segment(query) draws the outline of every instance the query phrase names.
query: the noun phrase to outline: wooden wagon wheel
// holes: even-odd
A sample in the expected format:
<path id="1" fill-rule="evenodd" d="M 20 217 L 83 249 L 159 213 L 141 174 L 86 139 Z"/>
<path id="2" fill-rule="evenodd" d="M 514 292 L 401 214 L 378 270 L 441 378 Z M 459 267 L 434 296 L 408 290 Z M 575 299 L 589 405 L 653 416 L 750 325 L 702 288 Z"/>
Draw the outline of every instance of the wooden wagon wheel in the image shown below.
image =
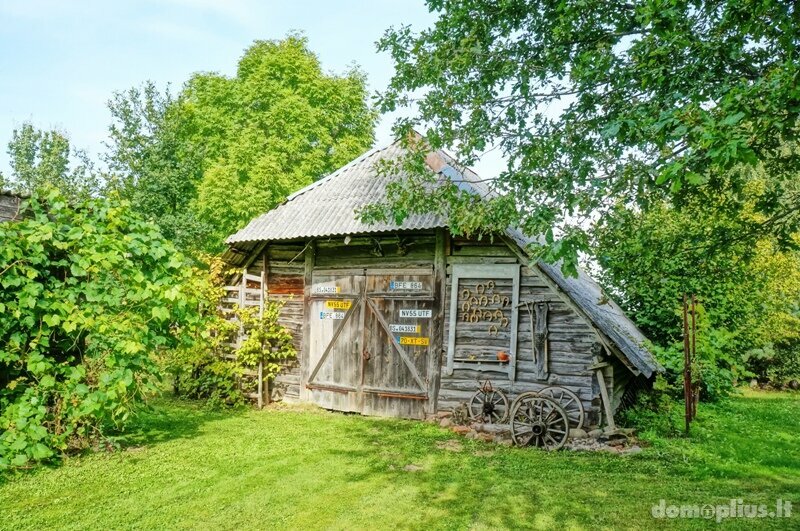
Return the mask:
<path id="1" fill-rule="evenodd" d="M 513 442 L 518 446 L 533 446 L 549 451 L 557 450 L 563 447 L 568 437 L 569 429 L 569 420 L 565 411 L 556 401 L 550 398 L 539 396 L 535 393 L 525 393 L 516 400 L 511 411 L 511 434 Z"/>
<path id="2" fill-rule="evenodd" d="M 488 388 L 484 388 L 478 391 L 473 395 L 468 403 L 468 407 L 471 420 L 494 424 L 504 422 L 507 418 L 509 407 L 508 397 L 501 391 Z"/>
<path id="3" fill-rule="evenodd" d="M 538 395 L 554 399 L 566 412 L 570 422 L 570 429 L 582 429 L 585 418 L 585 411 L 582 403 L 578 396 L 573 392 L 565 388 L 557 386 L 551 386 L 542 389 L 537 392 Z"/>

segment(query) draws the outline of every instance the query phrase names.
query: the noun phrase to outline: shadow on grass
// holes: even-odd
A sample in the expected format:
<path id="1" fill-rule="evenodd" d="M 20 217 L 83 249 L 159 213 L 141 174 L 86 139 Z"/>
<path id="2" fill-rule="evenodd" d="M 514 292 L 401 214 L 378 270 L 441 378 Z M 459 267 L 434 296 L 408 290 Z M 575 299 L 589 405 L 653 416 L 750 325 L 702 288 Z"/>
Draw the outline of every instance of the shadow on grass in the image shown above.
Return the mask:
<path id="1" fill-rule="evenodd" d="M 708 408 L 692 439 L 673 440 L 663 452 L 651 451 L 630 458 L 600 453 L 561 452 L 549 454 L 533 449 L 504 448 L 465 439 L 430 425 L 412 421 L 380 421 L 372 419 L 343 423 L 352 448 L 324 450 L 358 464 L 359 472 L 350 477 L 351 483 L 375 482 L 411 491 L 424 509 L 414 516 L 412 527 L 491 528 L 614 526 L 651 523 L 650 508 L 660 500 L 718 503 L 740 497 L 766 502 L 800 490 L 800 462 L 796 434 L 800 429 L 796 413 L 797 401 L 795 397 L 760 399 L 747 396 Z"/>
<path id="2" fill-rule="evenodd" d="M 245 414 L 248 410 L 244 407 L 225 409 L 213 409 L 206 406 L 203 402 L 176 398 L 167 396 L 163 396 L 153 400 L 140 410 L 124 430 L 111 435 L 111 439 L 123 448 L 142 446 L 149 446 L 178 439 L 188 439 L 202 435 L 202 427 L 209 422 L 220 421 Z"/>
<path id="3" fill-rule="evenodd" d="M 344 457 L 359 463 L 360 472 L 348 477 L 353 484 L 363 481 L 414 491 L 417 504 L 424 509 L 413 515 L 409 514 L 410 526 L 416 528 L 521 528 L 533 526 L 582 525 L 599 522 L 610 523 L 609 518 L 598 516 L 596 508 L 609 502 L 609 490 L 603 481 L 628 478 L 628 482 L 640 475 L 653 472 L 645 462 L 638 474 L 631 474 L 629 461 L 615 456 L 566 453 L 548 454 L 535 449 L 507 448 L 469 440 L 427 424 L 366 420 L 346 426 L 348 438 L 354 442 L 352 449 L 327 449 L 331 456 Z M 649 511 L 649 504 L 642 510 Z"/>

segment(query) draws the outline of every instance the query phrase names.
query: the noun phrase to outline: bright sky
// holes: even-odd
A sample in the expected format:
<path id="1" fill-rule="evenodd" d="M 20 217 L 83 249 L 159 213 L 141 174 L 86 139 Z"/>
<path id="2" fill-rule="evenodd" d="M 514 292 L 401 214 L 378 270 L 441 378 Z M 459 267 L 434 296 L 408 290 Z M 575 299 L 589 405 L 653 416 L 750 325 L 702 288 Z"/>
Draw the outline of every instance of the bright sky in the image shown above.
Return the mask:
<path id="1" fill-rule="evenodd" d="M 311 49 L 319 56 L 325 69 L 340 73 L 354 61 L 367 72 L 372 91 L 383 89 L 393 73 L 389 55 L 376 53 L 374 42 L 392 25 L 411 24 L 418 30 L 428 26 L 434 19 L 421 0 L 306 0 L 302 1 L 208 0 L 72 0 L 0 0 L 0 171 L 8 173 L 7 145 L 13 129 L 30 120 L 39 128 L 57 128 L 68 133 L 74 147 L 86 149 L 94 158 L 102 149 L 111 117 L 105 105 L 114 91 L 123 90 L 149 79 L 163 88 L 169 82 L 177 89 L 195 71 L 211 71 L 233 75 L 238 59 L 254 39 L 281 39 L 292 29 L 306 33 Z M 390 140 L 391 117 L 384 117 L 377 131 L 377 143 L 384 144 Z"/>

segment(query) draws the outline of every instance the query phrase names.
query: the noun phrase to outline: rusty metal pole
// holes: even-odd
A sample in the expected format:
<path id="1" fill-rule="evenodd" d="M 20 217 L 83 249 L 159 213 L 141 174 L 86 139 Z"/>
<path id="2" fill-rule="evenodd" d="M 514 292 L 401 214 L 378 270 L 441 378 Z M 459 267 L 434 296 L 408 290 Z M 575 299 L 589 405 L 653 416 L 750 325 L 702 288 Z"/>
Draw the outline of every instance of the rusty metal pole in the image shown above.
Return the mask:
<path id="1" fill-rule="evenodd" d="M 685 412 L 685 430 L 688 435 L 690 428 L 692 404 L 691 376 L 690 361 L 690 349 L 687 293 L 683 294 L 683 321 L 684 343 L 684 390 Z"/>
<path id="2" fill-rule="evenodd" d="M 697 321 L 696 306 L 696 297 L 692 293 L 691 298 L 692 326 L 691 337 L 691 355 L 690 376 L 693 367 L 696 365 L 697 358 L 696 345 Z M 691 386 L 692 394 L 692 403 L 691 418 L 693 421 L 697 414 L 697 407 L 699 399 L 699 381 L 693 381 Z"/>

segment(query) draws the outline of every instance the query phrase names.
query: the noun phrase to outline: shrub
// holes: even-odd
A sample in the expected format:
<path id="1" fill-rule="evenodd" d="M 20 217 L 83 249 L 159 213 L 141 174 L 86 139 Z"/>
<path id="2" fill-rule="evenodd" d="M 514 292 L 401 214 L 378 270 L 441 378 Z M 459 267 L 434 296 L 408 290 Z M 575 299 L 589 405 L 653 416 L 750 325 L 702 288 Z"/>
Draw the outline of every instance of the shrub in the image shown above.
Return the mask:
<path id="1" fill-rule="evenodd" d="M 193 276 L 194 290 L 203 302 L 201 313 L 203 317 L 200 326 L 192 328 L 193 341 L 167 353 L 164 362 L 167 371 L 173 375 L 176 394 L 189 398 L 205 400 L 212 407 L 242 405 L 245 400 L 244 392 L 254 392 L 259 380 L 245 379 L 245 373 L 256 369 L 263 362 L 263 381 L 267 382 L 275 377 L 282 368 L 282 362 L 296 356 L 290 332 L 278 322 L 282 303 L 266 302 L 262 313 L 258 308 L 235 308 L 230 320 L 219 310 L 220 300 L 224 294 L 222 288 L 225 279 L 229 274 L 219 258 L 206 257 L 209 269 L 205 272 L 197 270 Z M 246 335 L 237 349 L 231 347 L 241 327 Z"/>
<path id="2" fill-rule="evenodd" d="M 26 203 L 29 216 L 18 222 L 0 224 L 0 423 L 0 468 L 21 466 L 105 442 L 108 430 L 122 428 L 141 400 L 156 389 L 161 375 L 153 354 L 176 346 L 185 329 L 198 323 L 196 299 L 187 288 L 191 270 L 183 256 L 165 241 L 155 226 L 132 214 L 126 203 L 96 199 L 69 204 L 55 191 L 42 196 L 34 196 Z"/>
<path id="3" fill-rule="evenodd" d="M 800 341 L 777 344 L 770 343 L 761 348 L 749 351 L 746 360 L 754 375 L 761 382 L 768 382 L 777 387 L 783 386 L 794 380 L 800 381 Z"/>
<path id="4" fill-rule="evenodd" d="M 621 411 L 617 420 L 623 425 L 628 425 L 636 427 L 642 435 L 649 439 L 655 436 L 669 437 L 679 435 L 681 428 L 677 421 L 684 406 L 674 398 L 682 392 L 682 387 L 671 382 L 662 375 L 658 375 L 654 380 L 652 389 L 638 394 L 636 402 L 631 406 Z"/>

